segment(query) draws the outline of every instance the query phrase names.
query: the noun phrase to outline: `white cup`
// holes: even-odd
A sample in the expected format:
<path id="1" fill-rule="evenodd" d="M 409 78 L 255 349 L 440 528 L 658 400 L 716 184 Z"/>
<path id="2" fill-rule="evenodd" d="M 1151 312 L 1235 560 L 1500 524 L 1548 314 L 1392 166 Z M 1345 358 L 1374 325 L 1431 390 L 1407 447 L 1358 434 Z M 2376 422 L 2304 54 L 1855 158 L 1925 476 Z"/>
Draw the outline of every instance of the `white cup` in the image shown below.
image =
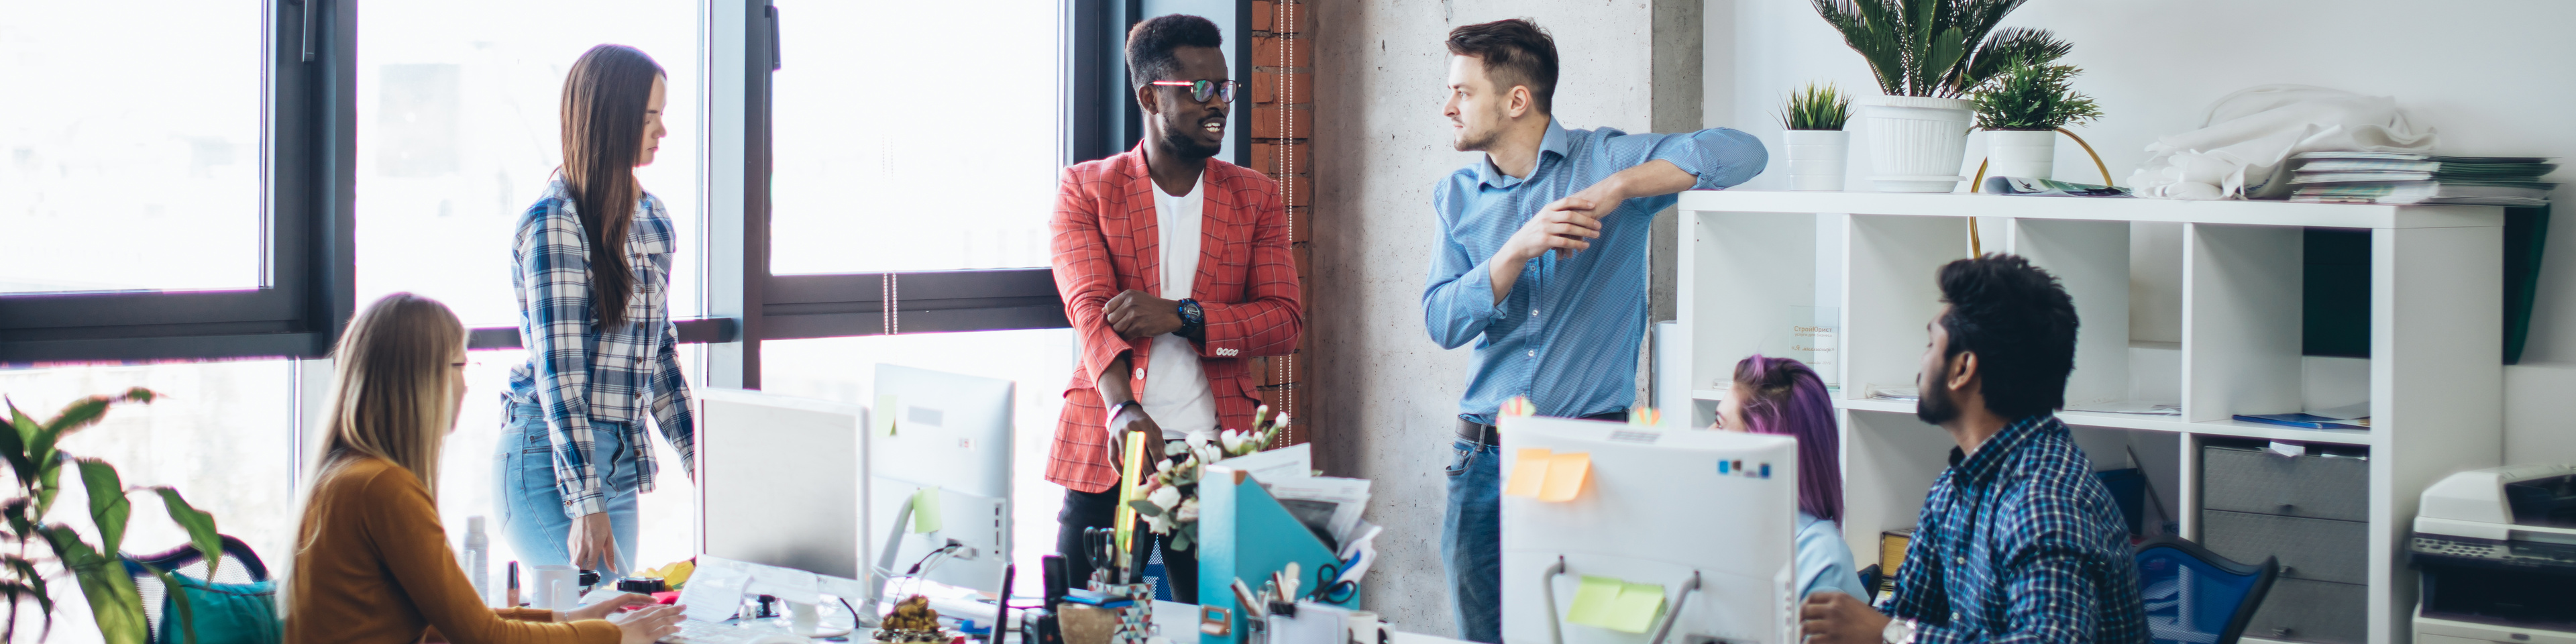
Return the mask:
<path id="1" fill-rule="evenodd" d="M 565 610 L 573 607 L 578 598 L 578 569 L 570 565 L 530 565 L 531 581 L 529 585 L 533 591 L 531 607 L 550 610 Z"/>
<path id="2" fill-rule="evenodd" d="M 1371 611 L 1351 611 L 1345 620 L 1349 628 L 1351 641 L 1357 644 L 1376 644 L 1380 641 L 1379 632 L 1380 625 L 1378 615 Z"/>

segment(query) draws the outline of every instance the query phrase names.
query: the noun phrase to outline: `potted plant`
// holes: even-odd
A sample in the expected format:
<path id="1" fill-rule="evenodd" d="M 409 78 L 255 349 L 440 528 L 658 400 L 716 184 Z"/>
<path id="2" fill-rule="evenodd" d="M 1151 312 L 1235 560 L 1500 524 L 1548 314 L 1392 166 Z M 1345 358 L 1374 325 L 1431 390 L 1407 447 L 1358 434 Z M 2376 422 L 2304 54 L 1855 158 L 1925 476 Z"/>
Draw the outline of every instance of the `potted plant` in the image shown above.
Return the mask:
<path id="1" fill-rule="evenodd" d="M 1779 116 L 1784 128 L 1785 157 L 1792 190 L 1838 191 L 1843 189 L 1848 159 L 1849 133 L 1843 129 L 1850 118 L 1850 100 L 1830 83 L 1821 86 L 1811 83 L 1790 95 Z"/>
<path id="2" fill-rule="evenodd" d="M 2102 116 L 2094 99 L 2071 89 L 2069 80 L 2082 72 L 2079 68 L 2065 65 L 2016 64 L 1991 78 L 1976 93 L 1978 126 L 1988 131 L 1990 175 L 2050 180 L 2052 173 L 2056 139 L 2059 128 L 2090 122 Z"/>
<path id="3" fill-rule="evenodd" d="M 96 459 L 72 457 L 56 448 L 59 441 L 100 420 L 112 403 L 152 401 L 156 394 L 137 387 L 117 396 L 92 396 L 72 403 L 51 419 L 39 421 L 9 404 L 10 418 L 0 430 L 0 457 L 10 465 L 17 485 L 0 505 L 7 527 L 4 539 L 16 548 L 0 555 L 0 592 L 9 602 L 8 624 L 0 629 L 0 641 L 16 641 L 19 608 L 30 600 L 44 611 L 42 640 L 51 633 L 53 604 L 47 582 L 68 572 L 79 585 L 105 641 L 114 644 L 145 644 L 149 629 L 140 593 L 118 553 L 131 510 L 129 492 L 156 492 L 172 520 L 184 528 L 211 571 L 220 564 L 221 539 L 212 516 L 191 507 L 176 490 L 167 487 L 125 488 L 114 466 Z M 61 482 L 65 464 L 72 464 L 88 496 L 88 510 L 100 538 L 94 546 L 67 524 L 44 522 L 62 487 Z M 186 593 L 171 594 L 177 611 L 164 619 L 191 620 Z M 39 542 L 52 552 L 50 558 L 30 551 Z M 195 639 L 194 629 L 180 628 L 190 643 Z M 168 571 L 150 571 L 167 581 Z"/>
<path id="4" fill-rule="evenodd" d="M 1997 30 L 1994 25 L 2026 0 L 1810 0 L 1821 16 L 1844 36 L 1847 44 L 1865 59 L 1885 94 L 1868 113 L 1878 190 L 1908 192 L 1950 192 L 1964 179 L 1958 172 L 1975 103 L 1963 97 L 2013 61 L 2052 62 L 2068 49 L 2045 30 L 2014 28 Z"/>

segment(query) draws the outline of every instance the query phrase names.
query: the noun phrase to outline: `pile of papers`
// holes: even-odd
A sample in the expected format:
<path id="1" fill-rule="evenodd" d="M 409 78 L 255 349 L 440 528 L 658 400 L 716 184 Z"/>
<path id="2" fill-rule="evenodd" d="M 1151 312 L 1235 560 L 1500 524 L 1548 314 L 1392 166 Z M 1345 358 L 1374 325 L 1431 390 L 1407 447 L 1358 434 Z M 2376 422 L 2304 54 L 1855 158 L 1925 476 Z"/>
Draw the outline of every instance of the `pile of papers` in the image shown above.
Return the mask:
<path id="1" fill-rule="evenodd" d="M 2295 170 L 2290 182 L 2295 188 L 2289 200 L 2304 202 L 2401 204 L 2459 204 L 2522 207 L 2546 206 L 2555 183 L 2542 182 L 2539 178 L 2558 168 L 2553 159 L 2537 157 L 2455 157 L 2408 153 L 2372 152 L 2308 152 L 2293 156 Z"/>

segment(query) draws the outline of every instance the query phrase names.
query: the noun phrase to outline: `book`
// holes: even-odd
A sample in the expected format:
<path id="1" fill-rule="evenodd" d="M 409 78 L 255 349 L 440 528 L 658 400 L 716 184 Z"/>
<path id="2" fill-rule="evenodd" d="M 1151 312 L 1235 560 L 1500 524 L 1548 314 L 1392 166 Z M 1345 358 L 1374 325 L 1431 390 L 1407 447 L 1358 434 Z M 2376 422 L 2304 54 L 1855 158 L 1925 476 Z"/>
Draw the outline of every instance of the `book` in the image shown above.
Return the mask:
<path id="1" fill-rule="evenodd" d="M 2487 176 L 2500 175 L 2537 177 L 2554 171 L 2558 166 L 2553 163 L 2495 163 L 2425 160 L 2365 159 L 2330 158 L 2312 160 L 2298 166 L 2295 171 L 2307 173 L 2360 172 L 2421 172 L 2459 176 Z"/>
<path id="2" fill-rule="evenodd" d="M 2314 184 L 2302 185 L 2291 194 L 2289 201 L 2323 203 L 2440 204 L 2492 205 L 2511 207 L 2537 207 L 2547 205 L 2553 184 L 2491 185 L 2437 181 L 2393 181 L 2380 183 Z"/>
<path id="3" fill-rule="evenodd" d="M 1880 570 L 1884 571 L 1878 591 L 1882 596 L 1893 592 L 1902 572 L 1902 564 L 1915 528 L 1884 531 L 1880 541 Z"/>
<path id="4" fill-rule="evenodd" d="M 2232 417 L 2239 421 L 2269 424 L 2310 429 L 2368 429 L 2368 418 L 2346 419 L 2300 413 L 2286 414 L 2237 414 Z"/>

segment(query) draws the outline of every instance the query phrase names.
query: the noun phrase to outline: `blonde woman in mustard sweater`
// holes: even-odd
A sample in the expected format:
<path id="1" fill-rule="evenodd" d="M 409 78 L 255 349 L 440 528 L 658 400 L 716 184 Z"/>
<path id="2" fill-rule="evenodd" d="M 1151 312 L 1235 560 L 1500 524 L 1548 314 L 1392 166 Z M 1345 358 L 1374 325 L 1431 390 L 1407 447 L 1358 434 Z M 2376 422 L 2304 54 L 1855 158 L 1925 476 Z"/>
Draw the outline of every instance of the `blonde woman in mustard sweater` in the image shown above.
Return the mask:
<path id="1" fill-rule="evenodd" d="M 335 361 L 326 442 L 315 464 L 296 542 L 285 624 L 285 643 L 411 644 L 427 637 L 462 644 L 572 643 L 593 644 L 648 644 L 675 631 L 682 616 L 677 606 L 653 606 L 621 613 L 626 606 L 652 603 L 649 597 L 631 594 L 567 612 L 486 608 L 458 566 L 439 519 L 435 494 L 440 454 L 464 395 L 465 328 L 444 304 L 408 293 L 394 293 L 370 305 L 351 321 L 333 354 Z"/>

